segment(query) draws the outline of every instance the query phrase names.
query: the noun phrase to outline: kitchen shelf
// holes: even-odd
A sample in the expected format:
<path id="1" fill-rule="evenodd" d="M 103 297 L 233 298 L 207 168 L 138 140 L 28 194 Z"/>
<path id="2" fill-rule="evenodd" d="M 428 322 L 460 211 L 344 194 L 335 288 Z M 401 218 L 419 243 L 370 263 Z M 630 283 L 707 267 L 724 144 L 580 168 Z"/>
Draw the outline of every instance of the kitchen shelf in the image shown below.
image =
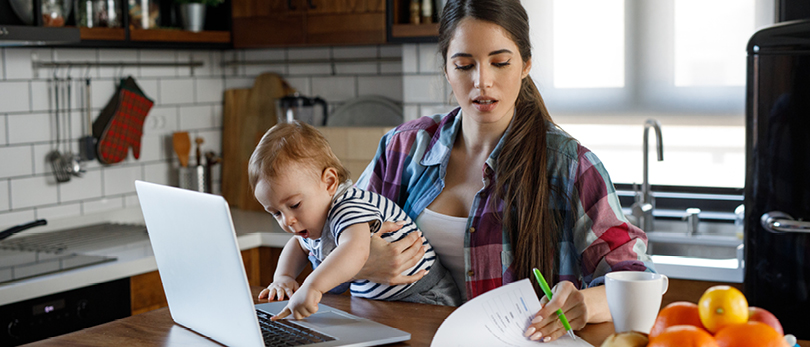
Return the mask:
<path id="1" fill-rule="evenodd" d="M 433 8 L 434 12 L 432 18 L 433 23 L 411 24 L 409 16 L 411 0 L 386 0 L 386 9 L 387 39 L 388 43 L 409 43 L 438 42 L 439 29 L 438 16 L 435 12 L 437 8 Z"/>
<path id="2" fill-rule="evenodd" d="M 208 31 L 194 32 L 176 29 L 130 29 L 130 41 L 153 42 L 175 42 L 198 43 L 222 43 L 226 44 L 231 42 L 231 35 L 230 31 Z"/>
<path id="3" fill-rule="evenodd" d="M 91 28 L 81 27 L 80 32 L 81 40 L 88 40 L 111 41 L 122 41 L 126 40 L 126 34 L 125 29 L 121 28 Z"/>

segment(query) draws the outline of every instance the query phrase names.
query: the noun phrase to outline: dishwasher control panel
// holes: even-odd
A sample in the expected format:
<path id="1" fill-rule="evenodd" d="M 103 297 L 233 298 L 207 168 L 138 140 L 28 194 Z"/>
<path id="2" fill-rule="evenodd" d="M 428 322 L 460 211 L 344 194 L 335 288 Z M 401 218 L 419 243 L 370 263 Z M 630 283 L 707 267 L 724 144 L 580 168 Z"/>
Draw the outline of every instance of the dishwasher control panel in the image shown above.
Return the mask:
<path id="1" fill-rule="evenodd" d="M 111 321 L 131 315 L 130 296 L 130 278 L 125 278 L 112 281 L 5 305 L 0 307 L 0 346 L 16 346 L 75 331 Z"/>

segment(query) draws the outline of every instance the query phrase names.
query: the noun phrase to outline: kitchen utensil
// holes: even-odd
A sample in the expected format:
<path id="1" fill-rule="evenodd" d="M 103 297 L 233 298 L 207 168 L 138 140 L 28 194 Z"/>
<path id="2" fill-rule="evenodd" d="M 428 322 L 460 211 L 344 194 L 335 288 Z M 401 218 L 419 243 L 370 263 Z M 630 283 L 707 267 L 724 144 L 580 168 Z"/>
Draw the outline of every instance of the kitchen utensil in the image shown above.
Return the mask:
<path id="1" fill-rule="evenodd" d="M 59 81 L 54 75 L 53 86 L 54 84 L 54 103 L 55 127 L 56 139 L 55 146 L 47 155 L 47 159 L 51 164 L 52 170 L 57 182 L 65 182 L 69 181 L 71 177 L 65 164 L 65 161 L 62 155 L 59 151 L 59 147 L 61 143 L 60 111 L 59 92 L 60 94 Z"/>
<path id="2" fill-rule="evenodd" d="M 80 141 L 80 154 L 83 160 L 91 160 L 95 159 L 96 146 L 95 139 L 90 131 L 92 127 L 91 84 L 91 79 L 86 77 L 85 84 L 85 93 L 84 110 L 86 117 L 86 122 L 82 122 L 83 135 Z"/>
<path id="3" fill-rule="evenodd" d="M 278 108 L 277 115 L 279 123 L 288 123 L 295 120 L 315 126 L 325 126 L 327 121 L 328 113 L 328 109 L 326 101 L 319 97 L 309 98 L 295 93 L 292 95 L 284 96 L 278 100 Z M 315 112 L 315 105 L 320 105 L 321 109 L 321 114 Z"/>
<path id="4" fill-rule="evenodd" d="M 140 158 L 141 140 L 145 119 L 154 102 L 146 96 L 131 76 L 122 80 L 117 90 L 93 124 L 93 136 L 97 138 L 97 159 L 104 164 L 111 164 L 120 162 L 126 159 L 130 148 L 135 159 Z"/>
<path id="5" fill-rule="evenodd" d="M 257 77 L 252 88 L 248 89 L 231 89 L 225 91 L 222 144 L 222 194 L 231 206 L 246 210 L 257 211 L 264 211 L 263 207 L 257 202 L 250 189 L 246 170 L 249 159 L 256 145 L 266 130 L 276 124 L 276 99 L 296 92 L 278 74 L 266 73 Z"/>
<path id="6" fill-rule="evenodd" d="M 212 171 L 213 165 L 219 164 L 221 162 L 221 158 L 217 156 L 214 152 L 210 151 L 205 153 L 206 162 L 205 160 L 205 171 L 204 175 L 205 179 L 205 191 L 213 194 L 212 185 Z"/>
<path id="7" fill-rule="evenodd" d="M 181 167 L 188 167 L 189 154 L 191 146 L 190 140 L 188 132 L 175 132 L 172 139 L 173 141 L 173 146 L 174 150 L 178 157 L 179 162 Z"/>
<path id="8" fill-rule="evenodd" d="M 196 137 L 195 140 L 196 147 L 195 148 L 195 153 L 196 163 L 197 167 L 202 165 L 201 158 L 201 146 L 204 142 L 204 139 L 201 137 Z"/>
<path id="9" fill-rule="evenodd" d="M 0 234 L 0 240 L 10 237 L 12 235 L 30 228 L 47 224 L 47 219 L 40 219 L 34 221 L 22 224 L 3 230 Z"/>
<path id="10" fill-rule="evenodd" d="M 72 86 L 73 82 L 71 77 L 68 77 L 66 82 L 67 96 L 67 109 L 65 113 L 67 120 L 67 135 L 65 140 L 66 150 L 65 160 L 69 172 L 74 176 L 81 177 L 85 171 L 81 163 L 79 156 L 73 153 L 71 148 L 72 136 Z"/>

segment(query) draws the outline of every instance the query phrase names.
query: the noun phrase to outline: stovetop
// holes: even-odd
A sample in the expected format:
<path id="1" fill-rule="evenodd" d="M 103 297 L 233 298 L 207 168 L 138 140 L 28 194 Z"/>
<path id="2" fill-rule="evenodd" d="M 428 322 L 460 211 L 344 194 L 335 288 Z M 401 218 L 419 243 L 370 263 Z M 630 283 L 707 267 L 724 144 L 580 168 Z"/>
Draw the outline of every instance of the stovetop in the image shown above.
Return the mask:
<path id="1" fill-rule="evenodd" d="M 144 225 L 128 224 L 104 223 L 84 227 L 20 237 L 0 241 L 0 283 L 4 283 L 51 273 L 68 270 L 90 265 L 117 260 L 116 257 L 96 254 L 86 254 L 148 240 L 146 229 Z"/>

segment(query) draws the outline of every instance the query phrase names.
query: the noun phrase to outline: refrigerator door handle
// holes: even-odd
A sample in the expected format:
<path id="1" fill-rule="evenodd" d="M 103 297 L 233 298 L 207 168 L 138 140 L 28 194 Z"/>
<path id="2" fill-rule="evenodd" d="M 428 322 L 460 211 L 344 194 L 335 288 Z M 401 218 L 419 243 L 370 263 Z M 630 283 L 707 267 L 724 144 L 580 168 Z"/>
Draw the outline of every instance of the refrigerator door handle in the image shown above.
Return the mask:
<path id="1" fill-rule="evenodd" d="M 810 233 L 810 222 L 801 221 L 797 221 L 791 216 L 786 213 L 779 211 L 772 211 L 762 215 L 761 222 L 762 227 L 766 230 L 773 233 Z"/>

